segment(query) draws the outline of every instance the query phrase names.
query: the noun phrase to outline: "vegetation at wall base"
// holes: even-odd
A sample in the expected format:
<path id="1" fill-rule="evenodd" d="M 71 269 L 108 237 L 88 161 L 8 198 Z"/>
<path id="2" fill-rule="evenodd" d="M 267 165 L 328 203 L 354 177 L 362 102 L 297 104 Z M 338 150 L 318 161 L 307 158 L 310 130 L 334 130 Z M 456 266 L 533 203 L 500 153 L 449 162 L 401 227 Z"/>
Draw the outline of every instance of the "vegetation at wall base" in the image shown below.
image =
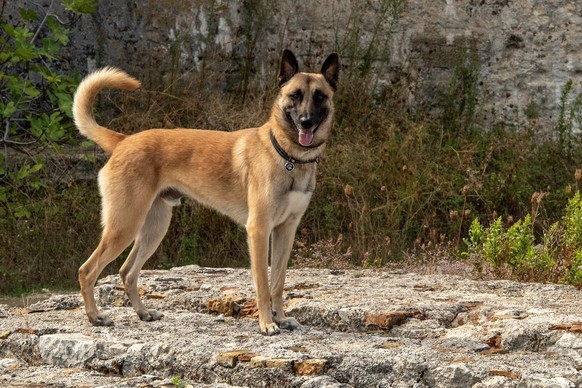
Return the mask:
<path id="1" fill-rule="evenodd" d="M 468 232 L 468 236 L 465 241 L 467 249 L 462 255 L 471 256 L 477 256 L 479 262 L 486 262 L 497 275 L 527 281 L 563 282 L 569 284 L 580 285 L 582 280 L 582 201 L 579 190 L 569 199 L 561 219 L 552 223 L 550 227 L 544 231 L 538 242 L 534 236 L 532 221 L 532 216 L 529 214 L 505 228 L 500 216 L 487 227 L 482 226 L 477 217 L 473 221 Z M 533 210 L 536 206 L 540 197 L 546 193 L 535 193 L 532 198 Z"/>
<path id="2" fill-rule="evenodd" d="M 484 125 L 480 119 L 478 61 L 469 47 L 462 47 L 439 111 L 429 113 L 404 110 L 403 95 L 407 87 L 406 78 L 390 84 L 379 82 L 389 51 L 388 39 L 406 3 L 401 0 L 378 1 L 377 21 L 366 20 L 356 9 L 350 16 L 347 27 L 337 28 L 335 46 L 345 64 L 336 98 L 336 123 L 332 139 L 319 166 L 317 189 L 298 231 L 291 264 L 326 268 L 381 267 L 402 261 L 424 263 L 422 258 L 435 256 L 470 265 L 476 278 L 486 272 L 499 278 L 579 284 L 582 280 L 582 213 L 578 191 L 582 173 L 582 138 L 579 132 L 582 101 L 580 86 L 570 81 L 564 85 L 559 115 L 554 128 L 538 128 L 535 102 L 527 106 L 528 123 L 518 128 L 498 124 Z M 101 231 L 96 174 L 107 158 L 98 148 L 77 135 L 70 117 L 71 98 L 79 78 L 59 62 L 57 46 L 66 44 L 67 26 L 42 21 L 46 13 L 25 11 L 20 21 L 11 24 L 2 18 L 0 74 L 1 163 L 0 172 L 0 293 L 17 293 L 43 287 L 77 287 L 77 270 L 97 245 Z M 217 77 L 204 70 L 190 85 L 182 80 L 178 71 L 159 89 L 126 93 L 104 92 L 99 101 L 100 123 L 126 134 L 153 127 L 188 127 L 232 130 L 259 125 L 266 120 L 276 91 L 274 82 L 265 86 L 248 54 L 238 74 L 227 75 L 240 84 L 226 94 L 218 88 L 208 87 Z M 188 264 L 208 266 L 248 266 L 245 230 L 216 213 L 186 200 L 175 210 L 170 231 L 145 268 L 166 268 Z M 250 26 L 264 28 L 264 2 L 252 2 Z M 362 22 L 376 26 L 375 38 L 363 44 L 357 37 Z M 248 52 L 253 52 L 260 30 L 246 35 Z M 104 274 L 116 273 L 123 260 L 119 258 Z M 37 75 L 29 78 L 15 77 L 17 73 Z M 34 67 L 36 60 L 52 66 Z"/>

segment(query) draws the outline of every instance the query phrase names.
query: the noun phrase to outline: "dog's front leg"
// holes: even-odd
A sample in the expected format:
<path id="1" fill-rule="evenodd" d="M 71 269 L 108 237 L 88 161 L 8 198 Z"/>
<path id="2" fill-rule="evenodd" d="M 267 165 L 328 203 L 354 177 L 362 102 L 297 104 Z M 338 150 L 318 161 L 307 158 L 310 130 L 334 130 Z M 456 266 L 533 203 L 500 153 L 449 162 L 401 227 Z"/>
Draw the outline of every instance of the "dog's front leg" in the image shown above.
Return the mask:
<path id="1" fill-rule="evenodd" d="M 257 296 L 257 303 L 259 314 L 259 324 L 261 332 L 266 335 L 274 335 L 280 332 L 279 327 L 273 322 L 271 306 L 271 302 L 268 278 L 268 249 L 270 230 L 270 225 L 267 217 L 250 216 L 246 226 L 253 278 Z"/>
<path id="2" fill-rule="evenodd" d="M 287 329 L 295 329 L 301 326 L 295 318 L 285 316 L 283 305 L 283 297 L 286 269 L 293 243 L 297 227 L 301 218 L 299 215 L 292 215 L 282 224 L 275 227 L 272 234 L 271 263 L 271 288 L 272 308 L 275 322 L 279 324 L 280 328 Z"/>

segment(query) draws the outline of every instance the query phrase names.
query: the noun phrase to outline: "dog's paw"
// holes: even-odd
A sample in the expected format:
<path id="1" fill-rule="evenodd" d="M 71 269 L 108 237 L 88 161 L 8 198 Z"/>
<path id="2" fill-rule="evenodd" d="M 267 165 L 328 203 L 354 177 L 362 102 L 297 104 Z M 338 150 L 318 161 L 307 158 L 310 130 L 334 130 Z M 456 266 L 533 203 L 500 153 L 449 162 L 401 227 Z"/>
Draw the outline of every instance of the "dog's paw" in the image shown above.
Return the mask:
<path id="1" fill-rule="evenodd" d="M 147 310 L 143 313 L 138 313 L 139 318 L 143 321 L 147 321 L 146 322 L 159 320 L 164 316 L 163 313 L 161 313 L 155 310 Z"/>
<path id="2" fill-rule="evenodd" d="M 97 316 L 93 318 L 89 317 L 89 319 L 90 323 L 94 326 L 113 326 L 114 324 L 113 320 L 108 316 L 104 314 L 98 314 Z"/>
<path id="3" fill-rule="evenodd" d="M 294 318 L 290 317 L 287 317 L 282 320 L 278 322 L 280 328 L 282 329 L 293 330 L 301 328 L 301 324 Z"/>
<path id="4" fill-rule="evenodd" d="M 278 325 L 275 323 L 268 323 L 270 324 L 261 325 L 260 329 L 262 334 L 268 336 L 275 335 L 280 333 L 280 329 Z"/>

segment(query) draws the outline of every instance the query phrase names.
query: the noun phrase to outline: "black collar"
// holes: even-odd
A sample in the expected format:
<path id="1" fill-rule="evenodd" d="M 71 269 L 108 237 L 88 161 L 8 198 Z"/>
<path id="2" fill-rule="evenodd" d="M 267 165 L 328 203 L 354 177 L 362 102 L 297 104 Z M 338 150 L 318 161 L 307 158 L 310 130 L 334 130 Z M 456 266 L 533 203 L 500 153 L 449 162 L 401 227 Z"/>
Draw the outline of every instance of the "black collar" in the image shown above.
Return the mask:
<path id="1" fill-rule="evenodd" d="M 311 160 L 304 161 L 296 159 L 290 156 L 281 146 L 277 141 L 273 133 L 272 129 L 270 129 L 270 139 L 273 146 L 280 156 L 286 160 L 285 169 L 289 172 L 293 170 L 296 164 L 319 163 L 320 159 L 319 157 Z"/>

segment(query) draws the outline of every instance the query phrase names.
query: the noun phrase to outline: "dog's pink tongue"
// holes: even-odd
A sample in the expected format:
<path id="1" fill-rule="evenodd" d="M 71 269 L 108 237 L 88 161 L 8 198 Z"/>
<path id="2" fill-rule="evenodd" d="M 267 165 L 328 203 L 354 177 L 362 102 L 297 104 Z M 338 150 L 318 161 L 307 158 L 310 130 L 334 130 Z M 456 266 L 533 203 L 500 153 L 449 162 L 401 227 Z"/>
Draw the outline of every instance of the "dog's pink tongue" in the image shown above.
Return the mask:
<path id="1" fill-rule="evenodd" d="M 314 131 L 301 129 L 299 132 L 299 143 L 303 146 L 307 146 L 311 145 L 314 136 L 313 132 Z"/>

